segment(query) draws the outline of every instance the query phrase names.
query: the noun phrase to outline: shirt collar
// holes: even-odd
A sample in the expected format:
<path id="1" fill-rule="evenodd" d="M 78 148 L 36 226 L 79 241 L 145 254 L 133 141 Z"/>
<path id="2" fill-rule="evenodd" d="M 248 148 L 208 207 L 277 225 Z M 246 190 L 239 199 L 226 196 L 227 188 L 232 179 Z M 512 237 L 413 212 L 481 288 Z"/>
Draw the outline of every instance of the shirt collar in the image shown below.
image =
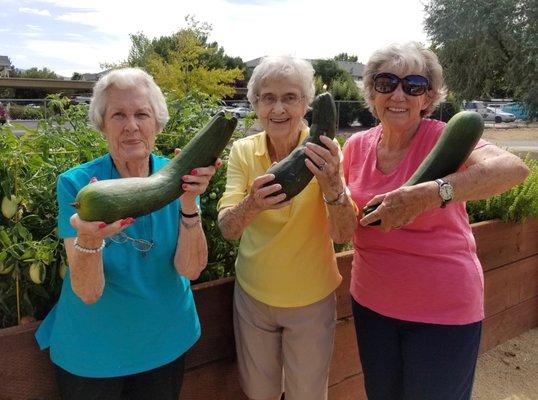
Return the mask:
<path id="1" fill-rule="evenodd" d="M 255 156 L 263 156 L 268 155 L 267 138 L 267 134 L 264 130 L 256 139 L 255 148 Z M 296 147 L 300 145 L 309 134 L 309 129 L 310 128 L 306 127 L 301 130 L 300 137 L 298 143 Z"/>

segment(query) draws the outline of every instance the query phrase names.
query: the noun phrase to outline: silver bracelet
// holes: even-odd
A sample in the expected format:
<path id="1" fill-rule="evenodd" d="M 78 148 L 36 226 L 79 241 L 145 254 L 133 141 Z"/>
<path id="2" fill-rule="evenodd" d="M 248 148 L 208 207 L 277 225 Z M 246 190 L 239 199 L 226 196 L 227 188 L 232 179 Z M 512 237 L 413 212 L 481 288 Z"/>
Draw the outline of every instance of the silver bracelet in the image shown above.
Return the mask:
<path id="1" fill-rule="evenodd" d="M 97 248 L 88 248 L 81 246 L 78 242 L 78 237 L 76 237 L 74 243 L 74 247 L 77 251 L 88 254 L 94 254 L 99 252 L 103 250 L 106 244 L 104 240 L 103 239 L 101 245 Z"/>
<path id="2" fill-rule="evenodd" d="M 326 204 L 331 205 L 342 205 L 344 202 L 344 196 L 346 193 L 346 188 L 344 188 L 338 195 L 334 200 L 329 200 L 324 196 L 326 195 L 322 194 L 323 199 Z"/>
<path id="3" fill-rule="evenodd" d="M 191 229 L 197 225 L 201 222 L 200 218 L 198 218 L 193 222 L 189 223 L 185 222 L 183 218 L 181 218 L 181 225 L 187 229 Z"/>

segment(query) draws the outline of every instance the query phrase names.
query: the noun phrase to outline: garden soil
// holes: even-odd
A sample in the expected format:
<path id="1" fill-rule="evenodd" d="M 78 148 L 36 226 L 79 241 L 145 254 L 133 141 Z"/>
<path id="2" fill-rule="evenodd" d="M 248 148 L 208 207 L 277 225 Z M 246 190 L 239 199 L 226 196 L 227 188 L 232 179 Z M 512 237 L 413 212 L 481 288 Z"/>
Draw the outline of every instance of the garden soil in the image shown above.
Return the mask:
<path id="1" fill-rule="evenodd" d="M 538 400 L 538 328 L 535 328 L 494 348 L 479 356 L 472 400 Z"/>

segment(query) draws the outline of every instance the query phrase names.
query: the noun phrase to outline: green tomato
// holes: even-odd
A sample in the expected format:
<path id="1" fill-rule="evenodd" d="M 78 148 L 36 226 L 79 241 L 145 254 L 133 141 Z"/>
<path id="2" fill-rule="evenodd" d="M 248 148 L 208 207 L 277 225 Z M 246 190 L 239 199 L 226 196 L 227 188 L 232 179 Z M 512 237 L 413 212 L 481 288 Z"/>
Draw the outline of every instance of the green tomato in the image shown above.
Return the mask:
<path id="1" fill-rule="evenodd" d="M 32 263 L 29 269 L 29 275 L 31 280 L 36 284 L 42 284 L 45 279 L 46 275 L 46 271 L 43 265 L 39 263 Z"/>
<path id="2" fill-rule="evenodd" d="M 59 266 L 59 274 L 62 280 L 63 280 L 67 269 L 67 265 L 66 264 L 62 262 Z"/>
<path id="3" fill-rule="evenodd" d="M 8 219 L 10 219 L 16 214 L 18 207 L 18 203 L 19 201 L 16 196 L 11 195 L 9 198 L 6 196 L 3 197 L 1 205 L 1 211 L 4 216 Z"/>
<path id="4" fill-rule="evenodd" d="M 14 264 L 8 265 L 7 265 L 2 262 L 0 262 L 0 275 L 6 275 L 10 273 L 14 268 Z"/>

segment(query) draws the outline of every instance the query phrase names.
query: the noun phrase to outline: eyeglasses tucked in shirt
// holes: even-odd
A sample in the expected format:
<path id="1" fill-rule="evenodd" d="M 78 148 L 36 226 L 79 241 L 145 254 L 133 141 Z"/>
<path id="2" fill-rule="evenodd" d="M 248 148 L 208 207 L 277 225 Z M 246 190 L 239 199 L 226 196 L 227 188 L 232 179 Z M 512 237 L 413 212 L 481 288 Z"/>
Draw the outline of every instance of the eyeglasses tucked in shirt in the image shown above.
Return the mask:
<path id="1" fill-rule="evenodd" d="M 137 250 L 143 254 L 151 250 L 154 245 L 154 242 L 143 239 L 138 239 L 130 237 L 123 231 L 107 238 L 111 241 L 115 243 L 122 244 L 128 242 L 130 242 L 133 247 Z"/>

